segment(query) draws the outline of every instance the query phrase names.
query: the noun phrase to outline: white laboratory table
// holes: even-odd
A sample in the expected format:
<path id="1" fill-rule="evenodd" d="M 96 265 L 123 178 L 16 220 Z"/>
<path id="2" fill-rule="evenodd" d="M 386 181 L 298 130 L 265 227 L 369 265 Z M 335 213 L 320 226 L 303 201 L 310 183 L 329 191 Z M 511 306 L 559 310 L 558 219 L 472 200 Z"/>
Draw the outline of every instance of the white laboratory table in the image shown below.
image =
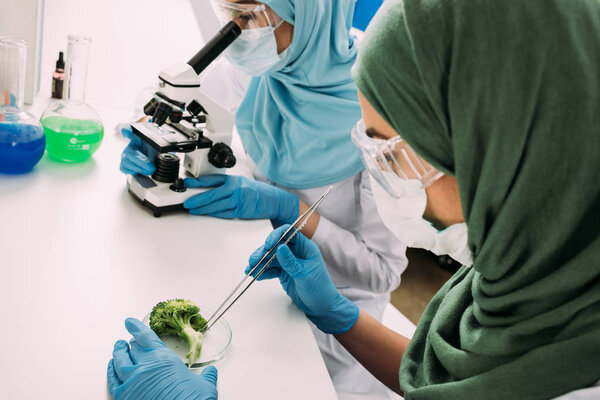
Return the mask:
<path id="1" fill-rule="evenodd" d="M 232 221 L 178 214 L 154 218 L 151 213 L 130 198 L 125 186 L 125 176 L 118 171 L 120 152 L 127 141 L 113 133 L 113 127 L 130 116 L 130 111 L 98 107 L 105 123 L 105 139 L 92 160 L 79 164 L 67 164 L 50 161 L 46 155 L 31 174 L 17 176 L 0 175 L 0 300 L 3 312 L 0 333 L 0 399 L 107 399 L 106 368 L 115 340 L 130 337 L 122 323 L 127 316 L 143 318 L 157 301 L 175 297 L 189 298 L 204 306 L 215 308 L 242 276 L 249 254 L 260 245 L 271 230 L 268 221 Z M 224 359 L 219 362 L 219 399 L 333 399 L 337 398 L 305 316 L 294 306 L 276 281 L 256 283 L 225 316 L 233 330 L 232 346 Z"/>

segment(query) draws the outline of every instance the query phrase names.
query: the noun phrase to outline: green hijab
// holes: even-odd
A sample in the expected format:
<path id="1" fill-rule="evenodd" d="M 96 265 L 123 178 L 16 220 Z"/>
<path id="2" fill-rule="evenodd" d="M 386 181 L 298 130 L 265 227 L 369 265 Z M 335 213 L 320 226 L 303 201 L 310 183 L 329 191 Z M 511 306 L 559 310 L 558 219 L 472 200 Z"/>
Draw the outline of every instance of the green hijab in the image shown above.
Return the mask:
<path id="1" fill-rule="evenodd" d="M 371 105 L 424 158 L 445 173 L 456 176 L 474 258 L 473 268 L 462 267 L 431 301 L 401 362 L 400 383 L 408 399 L 548 399 L 600 381 L 600 2 L 596 0 L 387 0 L 367 31 L 354 72 L 356 83 Z"/>

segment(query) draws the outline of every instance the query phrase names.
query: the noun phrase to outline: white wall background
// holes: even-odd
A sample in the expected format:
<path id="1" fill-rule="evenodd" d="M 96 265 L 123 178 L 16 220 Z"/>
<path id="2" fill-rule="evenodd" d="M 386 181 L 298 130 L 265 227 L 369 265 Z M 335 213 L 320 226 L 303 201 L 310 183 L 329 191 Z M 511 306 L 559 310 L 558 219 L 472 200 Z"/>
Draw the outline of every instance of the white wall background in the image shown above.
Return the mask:
<path id="1" fill-rule="evenodd" d="M 98 106 L 133 107 L 134 99 L 143 87 L 154 84 L 161 69 L 176 62 L 187 61 L 204 45 L 201 33 L 189 0 L 45 0 L 44 44 L 42 53 L 41 96 L 50 97 L 52 74 L 59 50 L 66 51 L 68 34 L 79 34 L 91 36 L 92 42 L 87 90 L 87 100 L 90 104 Z M 208 2 L 208 0 L 190 0 L 196 2 Z"/>
<path id="2" fill-rule="evenodd" d="M 44 4 L 44 0 L 0 0 L 0 36 L 9 36 L 27 40 L 28 44 L 27 65 L 27 73 L 25 87 L 25 102 L 31 104 L 36 93 L 39 88 L 41 43 L 43 26 L 42 21 Z"/>

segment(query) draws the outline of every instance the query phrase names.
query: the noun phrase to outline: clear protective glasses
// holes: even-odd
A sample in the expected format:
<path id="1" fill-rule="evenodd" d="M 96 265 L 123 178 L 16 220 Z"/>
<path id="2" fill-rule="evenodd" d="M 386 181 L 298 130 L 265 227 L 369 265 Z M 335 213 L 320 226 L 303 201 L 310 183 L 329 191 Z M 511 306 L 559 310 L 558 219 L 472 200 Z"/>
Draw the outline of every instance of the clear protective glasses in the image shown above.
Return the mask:
<path id="1" fill-rule="evenodd" d="M 444 175 L 424 160 L 399 136 L 386 140 L 372 138 L 367 135 L 364 123 L 362 118 L 352 130 L 351 136 L 353 141 L 360 151 L 363 162 L 368 171 L 387 192 L 394 198 L 400 198 L 404 194 L 399 192 L 398 180 L 415 180 L 421 183 L 421 188 L 425 188 Z"/>
<path id="2" fill-rule="evenodd" d="M 243 31 L 243 36 L 248 39 L 252 39 L 253 36 L 260 37 L 264 34 L 264 28 L 271 28 L 272 32 L 283 23 L 283 19 L 265 4 L 257 3 L 243 3 L 232 0 L 210 0 L 213 8 L 219 20 L 222 24 L 226 24 L 233 20 Z"/>

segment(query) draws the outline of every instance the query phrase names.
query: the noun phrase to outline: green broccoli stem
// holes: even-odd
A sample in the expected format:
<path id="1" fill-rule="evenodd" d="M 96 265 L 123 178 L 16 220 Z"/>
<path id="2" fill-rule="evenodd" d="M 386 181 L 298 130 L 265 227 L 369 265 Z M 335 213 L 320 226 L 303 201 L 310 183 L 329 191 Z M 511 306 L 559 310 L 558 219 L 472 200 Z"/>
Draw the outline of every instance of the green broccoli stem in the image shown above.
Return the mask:
<path id="1" fill-rule="evenodd" d="M 201 352 L 202 348 L 203 334 L 197 331 L 189 325 L 184 325 L 180 335 L 187 343 L 189 348 L 189 352 L 185 355 L 188 360 L 188 367 L 191 368 L 195 361 L 199 359 Z"/>

